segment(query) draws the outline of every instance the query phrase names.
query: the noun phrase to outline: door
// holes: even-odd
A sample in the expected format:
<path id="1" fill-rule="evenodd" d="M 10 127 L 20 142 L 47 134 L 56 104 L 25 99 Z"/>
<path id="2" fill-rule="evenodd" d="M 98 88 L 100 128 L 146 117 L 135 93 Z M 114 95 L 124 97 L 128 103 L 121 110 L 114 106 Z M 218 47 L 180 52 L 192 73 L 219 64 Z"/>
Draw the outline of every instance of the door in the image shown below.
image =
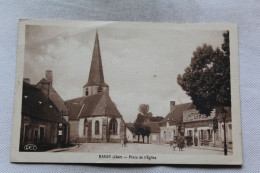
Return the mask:
<path id="1" fill-rule="evenodd" d="M 38 142 L 38 130 L 34 130 L 34 144 L 37 144 Z"/>

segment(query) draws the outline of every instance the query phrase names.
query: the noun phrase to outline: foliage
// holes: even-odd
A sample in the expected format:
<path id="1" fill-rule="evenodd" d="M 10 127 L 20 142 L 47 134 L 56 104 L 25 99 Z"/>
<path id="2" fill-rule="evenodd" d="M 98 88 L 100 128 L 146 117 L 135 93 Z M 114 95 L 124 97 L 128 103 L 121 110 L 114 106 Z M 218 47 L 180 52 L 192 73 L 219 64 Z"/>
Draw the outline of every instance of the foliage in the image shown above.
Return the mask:
<path id="1" fill-rule="evenodd" d="M 149 105 L 147 104 L 141 104 L 139 107 L 139 111 L 143 116 L 144 114 L 145 120 L 146 121 L 147 121 L 151 118 L 149 117 L 152 117 L 152 113 L 150 112 L 149 111 Z"/>
<path id="2" fill-rule="evenodd" d="M 198 47 L 193 53 L 191 60 L 190 66 L 186 68 L 184 74 L 179 74 L 177 78 L 178 83 L 186 93 L 186 94 L 190 96 L 197 110 L 202 114 L 210 115 L 211 111 L 216 107 L 230 107 L 231 103 L 230 86 L 230 62 L 229 39 L 229 32 L 227 31 L 223 34 L 224 38 L 224 42 L 222 45 L 222 51 L 218 48 L 214 50 L 211 45 L 204 44 L 202 47 Z"/>
<path id="3" fill-rule="evenodd" d="M 139 136 L 138 137 L 138 141 L 139 143 L 140 135 L 143 137 L 143 144 L 144 142 L 144 137 L 147 136 L 148 141 L 149 139 L 149 135 L 150 137 L 151 130 L 150 126 L 145 125 L 143 124 L 145 120 L 144 114 L 143 116 L 140 112 L 137 116 L 137 117 L 134 123 L 134 129 L 135 135 Z M 148 142 L 149 144 L 149 141 Z"/>
<path id="4" fill-rule="evenodd" d="M 146 125 L 142 125 L 140 131 L 141 131 L 142 139 L 143 137 L 143 142 L 144 144 L 144 139 L 146 135 L 147 137 L 147 143 L 149 143 L 149 138 L 151 131 L 151 130 L 150 126 Z"/>
<path id="5" fill-rule="evenodd" d="M 154 122 L 159 122 L 165 118 L 161 116 L 152 117 L 154 116 L 150 117 L 149 121 Z"/>

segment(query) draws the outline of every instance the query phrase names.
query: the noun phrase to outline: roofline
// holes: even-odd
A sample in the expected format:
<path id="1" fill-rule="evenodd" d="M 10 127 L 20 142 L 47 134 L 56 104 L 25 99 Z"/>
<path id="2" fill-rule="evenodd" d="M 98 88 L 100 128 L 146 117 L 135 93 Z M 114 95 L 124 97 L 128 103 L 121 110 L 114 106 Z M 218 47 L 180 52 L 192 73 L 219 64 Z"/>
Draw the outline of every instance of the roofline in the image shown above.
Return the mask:
<path id="1" fill-rule="evenodd" d="M 174 108 L 166 115 L 164 119 L 159 122 L 161 123 L 168 122 L 166 121 L 168 120 L 164 121 L 166 117 L 176 109 L 176 106 L 184 105 L 185 104 L 189 104 L 184 111 L 187 110 L 188 107 L 192 104 L 194 103 L 192 102 L 186 102 L 188 103 L 177 104 L 179 105 L 174 105 Z M 176 120 L 172 121 L 170 122 L 179 122 Z M 179 119 L 180 115 L 179 117 L 176 118 Z"/>
<path id="2" fill-rule="evenodd" d="M 54 121 L 43 118 L 38 117 L 34 117 L 33 115 L 26 113 L 22 112 L 22 116 L 27 116 L 31 117 L 42 120 L 52 122 L 60 123 L 64 123 L 65 122 L 57 121 L 56 120 Z M 64 124 L 70 124 L 67 122 L 65 121 L 67 120 L 63 119 L 66 123 Z"/>
<path id="3" fill-rule="evenodd" d="M 117 116 L 113 115 L 115 116 L 111 115 L 89 115 L 91 116 L 86 116 L 78 117 L 77 119 L 83 118 L 96 117 L 102 117 L 102 116 L 111 118 L 118 117 L 124 117 L 121 115 L 122 116 Z"/>
<path id="4" fill-rule="evenodd" d="M 86 104 L 83 104 L 78 115 L 78 119 L 79 118 L 83 109 L 85 105 Z"/>

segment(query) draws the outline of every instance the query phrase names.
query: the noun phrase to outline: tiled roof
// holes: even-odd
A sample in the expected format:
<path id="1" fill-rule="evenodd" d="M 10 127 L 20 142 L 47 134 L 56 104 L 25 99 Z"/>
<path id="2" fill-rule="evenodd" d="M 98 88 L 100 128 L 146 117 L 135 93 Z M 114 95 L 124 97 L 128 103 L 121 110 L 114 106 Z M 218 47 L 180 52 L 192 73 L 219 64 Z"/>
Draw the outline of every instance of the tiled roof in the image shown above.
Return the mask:
<path id="1" fill-rule="evenodd" d="M 42 78 L 38 83 L 36 86 L 36 87 L 41 89 L 48 98 L 48 94 L 49 94 L 49 98 L 55 105 L 63 115 L 68 115 L 68 111 L 63 99 L 60 96 L 53 87 L 54 86 L 50 85 L 48 86 L 46 78 Z M 49 86 L 49 90 L 48 92 L 48 88 Z M 45 85 L 47 86 L 44 86 Z"/>
<path id="2" fill-rule="evenodd" d="M 168 121 L 171 122 L 175 122 L 182 123 L 183 121 L 183 111 L 184 111 L 192 107 L 193 104 L 191 103 L 185 103 L 183 104 L 175 105 L 173 109 L 160 123 L 163 123 Z"/>
<path id="3" fill-rule="evenodd" d="M 144 125 L 146 125 L 150 126 L 151 130 L 151 133 L 160 133 L 160 129 L 159 122 L 144 122 Z"/>
<path id="4" fill-rule="evenodd" d="M 94 47 L 92 58 L 92 60 L 90 70 L 88 81 L 83 87 L 90 86 L 100 86 L 105 87 L 109 86 L 104 82 L 103 68 L 102 65 L 100 49 L 99 44 L 98 33 L 96 33 L 96 35 Z"/>
<path id="5" fill-rule="evenodd" d="M 30 116 L 31 117 L 49 121 L 57 122 L 66 123 L 65 119 L 62 118 L 57 108 L 46 96 L 42 91 L 34 86 L 31 85 L 24 82 L 23 85 L 23 89 L 22 108 L 22 115 Z"/>
<path id="6" fill-rule="evenodd" d="M 101 116 L 121 117 L 123 117 L 122 116 L 109 96 L 108 93 L 102 92 L 104 93 L 100 93 L 92 95 L 86 97 L 82 97 L 66 101 L 65 104 L 67 105 L 69 113 L 69 117 L 74 120 L 80 118 L 86 117 Z"/>
<path id="7" fill-rule="evenodd" d="M 133 133 L 134 133 L 133 128 L 134 130 L 134 123 L 125 123 L 126 127 Z"/>

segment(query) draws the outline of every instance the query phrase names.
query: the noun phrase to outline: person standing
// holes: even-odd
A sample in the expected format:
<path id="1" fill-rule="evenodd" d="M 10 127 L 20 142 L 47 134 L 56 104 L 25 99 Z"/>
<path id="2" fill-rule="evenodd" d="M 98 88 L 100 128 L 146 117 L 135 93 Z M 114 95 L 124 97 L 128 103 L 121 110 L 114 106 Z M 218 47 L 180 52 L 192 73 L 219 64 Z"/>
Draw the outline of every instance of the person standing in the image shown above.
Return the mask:
<path id="1" fill-rule="evenodd" d="M 178 141 L 178 145 L 179 151 L 182 151 L 183 147 L 184 149 L 185 144 L 184 140 L 185 142 L 185 140 L 184 136 L 180 136 Z"/>

